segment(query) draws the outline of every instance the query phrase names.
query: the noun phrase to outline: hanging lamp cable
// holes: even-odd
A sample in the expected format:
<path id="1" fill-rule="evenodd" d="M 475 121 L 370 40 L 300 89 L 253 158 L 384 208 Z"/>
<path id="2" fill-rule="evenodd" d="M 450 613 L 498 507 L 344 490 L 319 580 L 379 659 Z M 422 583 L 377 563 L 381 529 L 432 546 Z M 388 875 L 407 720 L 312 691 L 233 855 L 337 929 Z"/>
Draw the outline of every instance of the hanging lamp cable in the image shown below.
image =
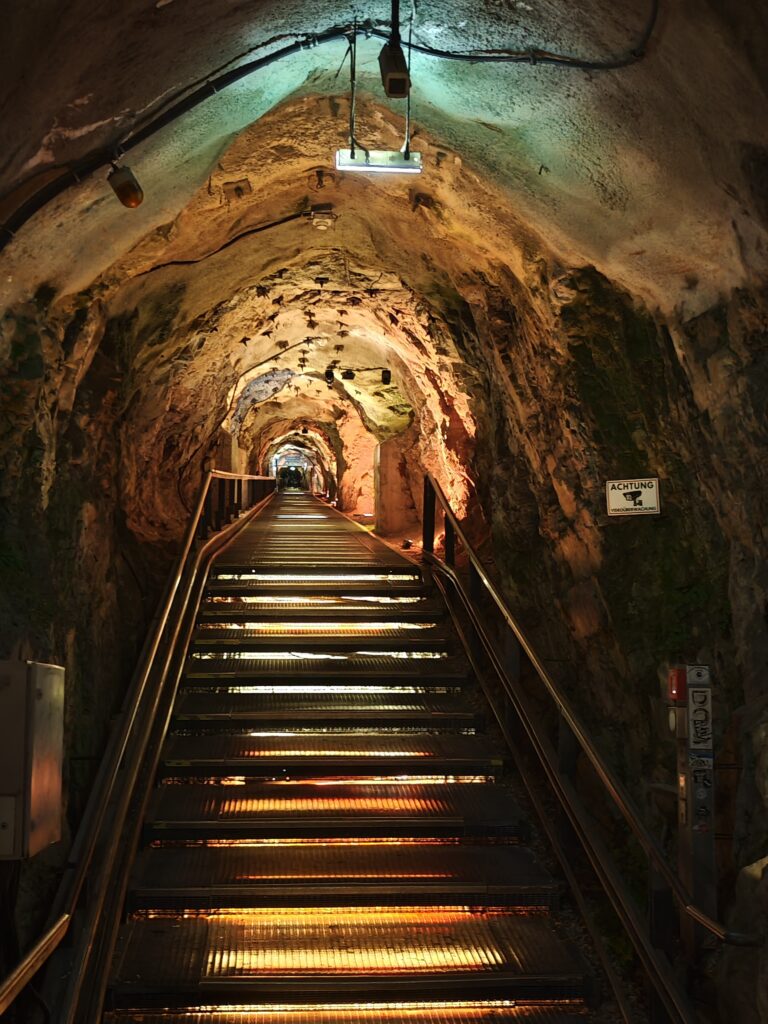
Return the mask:
<path id="1" fill-rule="evenodd" d="M 406 98 L 405 135 L 404 147 L 402 151 L 406 159 L 410 159 L 411 125 L 411 95 L 412 91 L 409 87 Z M 411 63 L 411 53 L 414 15 L 414 2 L 412 0 L 409 27 L 408 43 L 407 64 L 408 79 L 410 83 Z M 393 17 L 395 4 L 393 0 Z"/>
<path id="2" fill-rule="evenodd" d="M 356 139 L 356 53 L 358 29 L 356 20 L 350 40 L 350 96 L 349 129 L 350 156 L 354 161 L 356 149 L 361 149 L 366 155 L 366 160 L 370 151 Z"/>

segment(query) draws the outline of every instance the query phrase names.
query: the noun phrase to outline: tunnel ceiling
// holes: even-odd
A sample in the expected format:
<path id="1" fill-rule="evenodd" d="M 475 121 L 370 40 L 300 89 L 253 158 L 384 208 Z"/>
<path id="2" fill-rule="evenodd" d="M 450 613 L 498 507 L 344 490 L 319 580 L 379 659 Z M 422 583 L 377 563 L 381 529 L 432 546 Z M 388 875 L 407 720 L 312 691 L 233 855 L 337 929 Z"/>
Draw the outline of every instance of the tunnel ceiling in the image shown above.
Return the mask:
<path id="1" fill-rule="evenodd" d="M 141 536 L 156 540 L 184 517 L 205 455 L 223 427 L 249 452 L 264 452 L 273 438 L 307 424 L 324 424 L 330 446 L 347 467 L 372 463 L 375 444 L 399 437 L 407 459 L 436 473 L 459 512 L 467 507 L 467 470 L 479 422 L 498 422 L 501 402 L 526 436 L 537 419 L 541 383 L 491 398 L 487 382 L 509 372 L 513 344 L 535 378 L 566 356 L 552 341 L 564 306 L 580 301 L 573 268 L 594 267 L 635 300 L 673 320 L 689 319 L 764 271 L 768 220 L 768 131 L 762 113 L 766 75 L 755 48 L 767 16 L 746 3 L 729 4 L 726 21 L 716 3 L 663 4 L 646 58 L 616 71 L 588 71 L 539 64 L 481 65 L 413 55 L 413 147 L 424 155 L 420 176 L 357 176 L 334 171 L 334 151 L 348 142 L 349 88 L 344 42 L 307 48 L 215 95 L 132 150 L 127 159 L 146 191 L 143 206 L 126 211 L 106 185 L 107 166 L 55 198 L 22 227 L 1 254 L 0 308 L 10 308 L 0 341 L 13 362 L 18 325 L 38 315 L 30 297 L 46 294 L 45 389 L 60 414 L 68 411 L 97 351 L 120 366 L 121 485 L 128 524 Z M 9 59 L 2 68 L 0 179 L 4 214 L 60 168 L 128 135 L 208 76 L 323 28 L 348 24 L 353 11 L 287 3 L 205 5 L 196 1 L 128 2 L 106 13 L 77 0 L 64 10 L 52 3 L 13 13 Z M 416 3 L 414 41 L 463 52 L 540 48 L 597 59 L 627 54 L 648 22 L 650 3 L 590 0 L 578 11 L 566 3 Z M 370 147 L 399 149 L 404 139 L 404 104 L 384 99 L 376 66 L 381 39 L 360 40 L 357 138 Z M 390 5 L 379 3 L 357 13 L 386 29 Z M 55 445 L 46 443 L 42 489 L 44 498 L 55 471 Z M 345 499 L 351 507 L 373 484 L 349 478 Z"/>
<path id="2" fill-rule="evenodd" d="M 635 66 L 607 73 L 538 65 L 480 65 L 413 56 L 415 144 L 426 151 L 425 172 L 410 188 L 426 193 L 428 203 L 460 182 L 470 218 L 449 210 L 432 243 L 467 232 L 508 247 L 510 238 L 496 235 L 497 220 L 514 219 L 524 236 L 569 265 L 591 264 L 653 305 L 693 314 L 764 268 L 766 231 L 764 68 L 756 53 L 766 15 L 758 4 L 664 3 L 647 57 Z M 148 198 L 137 212 L 120 209 L 100 174 L 63 195 L 25 226 L 5 253 L 1 298 L 7 305 L 46 280 L 66 292 L 82 290 L 117 263 L 122 273 L 163 260 L 200 258 L 248 224 L 293 212 L 304 198 L 329 200 L 306 187 L 314 166 L 329 167 L 334 150 L 346 141 L 344 43 L 311 47 L 217 95 L 130 153 Z M 51 170 L 119 139 L 210 74 L 312 32 L 349 22 L 353 10 L 294 2 L 247 4 L 224 0 L 213 8 L 200 0 L 129 0 L 107 12 L 81 0 L 62 6 L 50 0 L 15 12 L 5 26 L 11 37 L 1 72 L 0 188 L 7 209 Z M 627 54 L 648 19 L 648 0 L 591 0 L 577 9 L 561 0 L 538 3 L 421 3 L 415 5 L 414 40 L 445 49 L 481 52 L 540 48 L 597 59 Z M 394 103 L 371 110 L 358 131 L 362 139 L 400 145 L 402 110 Z M 419 254 L 413 231 L 388 223 L 399 267 L 413 275 Z M 361 86 L 380 99 L 376 59 L 381 40 L 372 39 L 360 48 Z M 351 228 L 341 221 L 332 244 L 359 259 Z M 278 261 L 297 241 L 286 234 L 262 239 Z M 385 28 L 390 5 L 375 2 L 358 14 Z M 230 202 L 231 186 L 245 178 L 253 191 Z M 247 129 L 271 110 L 271 132 Z M 386 228 L 378 218 L 367 241 L 376 247 Z M 420 200 L 395 188 L 401 207 Z M 251 145 L 243 148 L 235 137 L 245 129 Z"/>

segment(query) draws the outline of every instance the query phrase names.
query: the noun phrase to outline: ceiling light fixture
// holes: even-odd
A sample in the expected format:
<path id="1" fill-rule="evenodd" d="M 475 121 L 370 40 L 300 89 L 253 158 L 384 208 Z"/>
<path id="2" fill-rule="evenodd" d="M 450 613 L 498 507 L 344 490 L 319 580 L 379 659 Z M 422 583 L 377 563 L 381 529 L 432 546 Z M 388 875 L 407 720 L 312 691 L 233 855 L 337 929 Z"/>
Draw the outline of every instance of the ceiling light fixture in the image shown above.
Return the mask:
<path id="1" fill-rule="evenodd" d="M 325 375 L 324 373 L 325 380 L 329 387 L 333 386 L 334 380 L 334 373 L 333 369 L 329 367 L 325 371 Z"/>
<path id="2" fill-rule="evenodd" d="M 362 171 L 376 173 L 396 173 L 417 174 L 422 172 L 421 153 L 412 153 L 407 157 L 401 151 L 369 150 L 360 147 L 357 151 L 350 149 L 339 149 L 336 154 L 336 168 L 341 171 Z"/>
<path id="3" fill-rule="evenodd" d="M 136 177 L 129 167 L 121 167 L 113 162 L 107 180 L 121 204 L 128 208 L 137 208 L 143 201 L 144 193 Z"/>
<path id="4" fill-rule="evenodd" d="M 398 151 L 369 149 L 359 143 L 355 135 L 356 119 L 356 59 L 357 25 L 356 22 L 349 43 L 350 65 L 350 87 L 349 148 L 336 151 L 336 168 L 340 171 L 358 171 L 380 173 L 398 173 L 419 174 L 422 169 L 421 153 L 412 153 L 410 149 L 410 87 L 403 93 L 397 94 L 407 99 L 405 138 L 402 149 Z M 397 24 L 396 42 L 399 48 L 399 4 L 393 4 L 393 38 Z M 392 40 L 385 47 L 391 46 Z"/>
<path id="5" fill-rule="evenodd" d="M 341 377 L 345 380 L 351 380 L 355 379 L 355 373 L 352 369 L 347 369 L 342 372 Z"/>

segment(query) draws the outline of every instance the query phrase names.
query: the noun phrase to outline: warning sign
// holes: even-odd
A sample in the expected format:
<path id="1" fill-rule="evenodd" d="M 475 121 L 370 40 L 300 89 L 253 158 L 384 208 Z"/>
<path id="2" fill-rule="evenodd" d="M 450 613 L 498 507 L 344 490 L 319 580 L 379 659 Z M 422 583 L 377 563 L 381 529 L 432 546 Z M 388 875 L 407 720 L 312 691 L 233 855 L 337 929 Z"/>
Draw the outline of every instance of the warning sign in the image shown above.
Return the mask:
<path id="1" fill-rule="evenodd" d="M 609 516 L 620 516 L 644 514 L 660 514 L 659 491 L 659 482 L 657 478 L 606 481 L 607 512 Z"/>

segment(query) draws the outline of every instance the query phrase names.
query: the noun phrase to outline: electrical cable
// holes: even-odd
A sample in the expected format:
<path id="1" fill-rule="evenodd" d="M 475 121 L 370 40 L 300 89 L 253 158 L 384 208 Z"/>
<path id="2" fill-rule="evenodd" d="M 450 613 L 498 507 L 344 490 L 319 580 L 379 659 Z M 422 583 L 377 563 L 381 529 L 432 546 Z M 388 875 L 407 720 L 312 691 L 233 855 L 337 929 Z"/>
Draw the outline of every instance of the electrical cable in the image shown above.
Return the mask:
<path id="1" fill-rule="evenodd" d="M 353 160 L 355 156 L 356 141 L 355 134 L 356 74 L 357 24 L 355 22 L 353 34 L 350 40 L 349 52 L 350 54 L 350 98 L 349 121 L 349 131 L 350 153 Z"/>
<path id="2" fill-rule="evenodd" d="M 410 21 L 409 26 L 408 48 L 407 69 L 409 85 L 406 97 L 405 140 L 404 146 L 402 151 L 406 160 L 410 158 L 411 126 L 411 97 L 412 91 L 410 87 L 411 57 L 412 38 L 414 14 L 414 5 L 412 0 Z"/>
<path id="3" fill-rule="evenodd" d="M 67 189 L 112 162 L 115 158 L 129 152 L 220 91 L 279 61 L 295 55 L 306 49 L 342 40 L 350 42 L 360 34 L 390 40 L 392 35 L 366 23 L 359 27 L 355 21 L 353 28 L 332 27 L 300 39 L 269 54 L 256 58 L 205 81 L 174 101 L 161 112 L 125 137 L 100 148 L 67 168 L 61 175 L 46 184 L 18 207 L 0 227 L 0 252 L 8 245 L 18 230 L 37 212 Z M 445 50 L 414 42 L 409 43 L 409 49 L 431 58 L 479 64 L 504 64 L 513 63 L 559 66 L 577 70 L 608 71 L 628 67 L 643 59 L 658 20 L 660 0 L 652 0 L 649 16 L 637 42 L 624 56 L 603 60 L 587 60 L 543 50 L 466 52 Z M 12 194 L 12 190 L 0 198 L 4 199 Z M 24 186 L 21 181 L 14 188 Z"/>

